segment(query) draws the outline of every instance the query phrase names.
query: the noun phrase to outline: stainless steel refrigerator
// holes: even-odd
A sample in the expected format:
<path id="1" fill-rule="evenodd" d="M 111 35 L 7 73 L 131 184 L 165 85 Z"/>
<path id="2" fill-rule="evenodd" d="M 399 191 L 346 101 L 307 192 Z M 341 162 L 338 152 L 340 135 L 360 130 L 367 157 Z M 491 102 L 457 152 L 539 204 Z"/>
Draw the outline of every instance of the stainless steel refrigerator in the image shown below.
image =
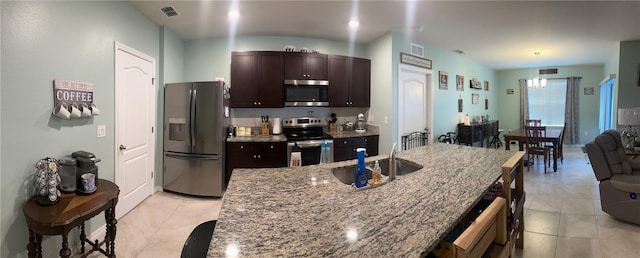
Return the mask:
<path id="1" fill-rule="evenodd" d="M 228 116 L 224 112 L 228 109 L 226 96 L 227 91 L 224 82 L 194 82 L 190 83 L 178 83 L 166 84 L 164 90 L 164 159 L 163 186 L 165 190 L 192 195 L 222 197 L 225 185 L 224 164 L 225 143 L 228 124 Z"/>

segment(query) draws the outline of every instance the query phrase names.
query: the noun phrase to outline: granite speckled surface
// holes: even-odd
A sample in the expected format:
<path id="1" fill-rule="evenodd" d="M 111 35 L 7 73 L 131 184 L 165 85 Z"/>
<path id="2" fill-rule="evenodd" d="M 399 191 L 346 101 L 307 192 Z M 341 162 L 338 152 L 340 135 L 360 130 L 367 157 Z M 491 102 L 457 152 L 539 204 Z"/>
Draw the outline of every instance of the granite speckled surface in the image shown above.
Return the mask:
<path id="1" fill-rule="evenodd" d="M 501 175 L 501 165 L 516 152 L 436 143 L 431 145 L 397 153 L 397 157 L 422 165 L 422 169 L 410 174 L 399 176 L 393 181 L 376 188 L 356 191 L 352 186 L 342 184 L 332 175 L 331 168 L 356 164 L 354 160 L 294 168 L 252 169 L 235 169 L 225 194 L 221 210 L 208 253 L 209 257 L 239 256 L 244 257 L 302 256 L 307 257 L 381 256 L 416 257 L 431 247 L 443 237 Z M 366 158 L 367 163 L 386 158 L 385 154 Z"/>
<path id="2" fill-rule="evenodd" d="M 354 131 L 331 132 L 327 132 L 327 134 L 331 135 L 334 139 L 344 138 L 357 137 L 366 136 L 379 135 L 379 127 L 374 125 L 367 125 L 367 129 L 365 132 L 361 133 Z"/>
<path id="3" fill-rule="evenodd" d="M 278 142 L 287 141 L 287 138 L 282 134 L 278 135 L 272 135 L 264 136 L 260 135 L 246 136 L 228 137 L 226 142 Z"/>
<path id="4" fill-rule="evenodd" d="M 271 135 L 265 136 L 260 135 L 244 136 L 228 137 L 226 142 L 276 142 L 287 141 L 286 135 L 285 137 L 284 134 L 275 135 Z M 354 131 L 332 132 L 327 132 L 327 134 L 331 135 L 334 139 L 366 136 L 379 135 L 379 131 L 377 126 L 368 125 L 367 131 L 363 133 L 358 133 Z"/>

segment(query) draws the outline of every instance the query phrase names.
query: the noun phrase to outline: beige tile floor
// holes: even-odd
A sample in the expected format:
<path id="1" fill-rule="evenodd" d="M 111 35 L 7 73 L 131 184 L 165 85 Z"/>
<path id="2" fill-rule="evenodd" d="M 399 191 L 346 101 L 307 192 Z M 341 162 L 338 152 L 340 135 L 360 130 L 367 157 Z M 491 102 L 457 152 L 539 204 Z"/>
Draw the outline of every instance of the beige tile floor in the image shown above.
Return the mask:
<path id="1" fill-rule="evenodd" d="M 516 251 L 515 257 L 617 257 L 640 257 L 640 226 L 619 221 L 604 213 L 601 209 L 598 185 L 586 154 L 582 152 L 580 146 L 571 146 L 565 145 L 564 162 L 558 164 L 558 171 L 543 173 L 542 162 L 537 162 L 531 167 L 531 171 L 525 173 L 524 181 L 526 194 L 525 217 L 524 249 Z"/>
<path id="2" fill-rule="evenodd" d="M 541 162 L 536 162 L 529 172 L 525 172 L 525 190 L 527 194 L 527 200 L 525 204 L 525 219 L 524 250 L 516 250 L 515 257 L 532 257 L 536 258 L 561 257 L 613 257 L 617 258 L 640 257 L 640 226 L 618 221 L 601 211 L 598 187 L 587 157 L 580 147 L 566 145 L 564 163 L 559 163 L 557 172 L 544 174 Z M 184 242 L 193 228 L 202 222 L 217 218 L 221 204 L 221 199 L 205 199 L 189 197 L 159 191 L 118 221 L 116 244 L 117 257 L 179 257 Z"/>
<path id="3" fill-rule="evenodd" d="M 208 220 L 217 219 L 221 205 L 221 199 L 199 198 L 180 195 L 167 192 L 156 192 L 118 221 L 115 248 L 117 257 L 127 258 L 140 257 L 152 257 L 157 258 L 168 257 L 175 258 L 180 257 L 181 251 L 186 239 L 196 226 Z"/>

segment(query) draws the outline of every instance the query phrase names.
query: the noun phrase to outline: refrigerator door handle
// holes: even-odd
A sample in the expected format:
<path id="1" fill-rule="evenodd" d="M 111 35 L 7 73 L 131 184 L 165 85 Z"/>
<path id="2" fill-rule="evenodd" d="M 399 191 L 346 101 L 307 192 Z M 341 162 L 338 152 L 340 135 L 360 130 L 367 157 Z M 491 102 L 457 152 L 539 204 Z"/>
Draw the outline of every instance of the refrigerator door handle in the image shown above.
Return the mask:
<path id="1" fill-rule="evenodd" d="M 195 124 L 196 116 L 195 111 L 196 113 L 196 90 L 194 89 L 189 91 L 191 95 L 190 108 L 190 137 L 192 149 L 193 152 L 194 150 L 196 145 Z"/>
<path id="2" fill-rule="evenodd" d="M 168 157 L 183 159 L 198 159 L 213 160 L 217 160 L 221 159 L 221 155 L 208 155 L 188 154 L 174 153 L 168 154 L 170 153 L 166 153 L 164 154 Z"/>

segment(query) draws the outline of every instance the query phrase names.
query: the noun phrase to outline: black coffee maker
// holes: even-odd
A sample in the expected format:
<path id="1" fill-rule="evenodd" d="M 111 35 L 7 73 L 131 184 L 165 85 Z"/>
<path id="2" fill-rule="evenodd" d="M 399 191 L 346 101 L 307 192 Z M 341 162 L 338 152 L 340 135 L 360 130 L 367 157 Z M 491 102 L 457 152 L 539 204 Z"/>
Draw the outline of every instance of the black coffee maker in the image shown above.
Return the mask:
<path id="1" fill-rule="evenodd" d="M 102 161 L 96 158 L 94 154 L 86 151 L 77 151 L 73 152 L 71 156 L 76 159 L 76 167 L 77 165 L 76 174 L 76 185 L 79 186 L 81 185 L 81 178 L 82 174 L 89 173 L 94 174 L 97 182 L 98 176 L 98 168 L 95 163 Z M 81 189 L 78 186 L 77 189 Z"/>

